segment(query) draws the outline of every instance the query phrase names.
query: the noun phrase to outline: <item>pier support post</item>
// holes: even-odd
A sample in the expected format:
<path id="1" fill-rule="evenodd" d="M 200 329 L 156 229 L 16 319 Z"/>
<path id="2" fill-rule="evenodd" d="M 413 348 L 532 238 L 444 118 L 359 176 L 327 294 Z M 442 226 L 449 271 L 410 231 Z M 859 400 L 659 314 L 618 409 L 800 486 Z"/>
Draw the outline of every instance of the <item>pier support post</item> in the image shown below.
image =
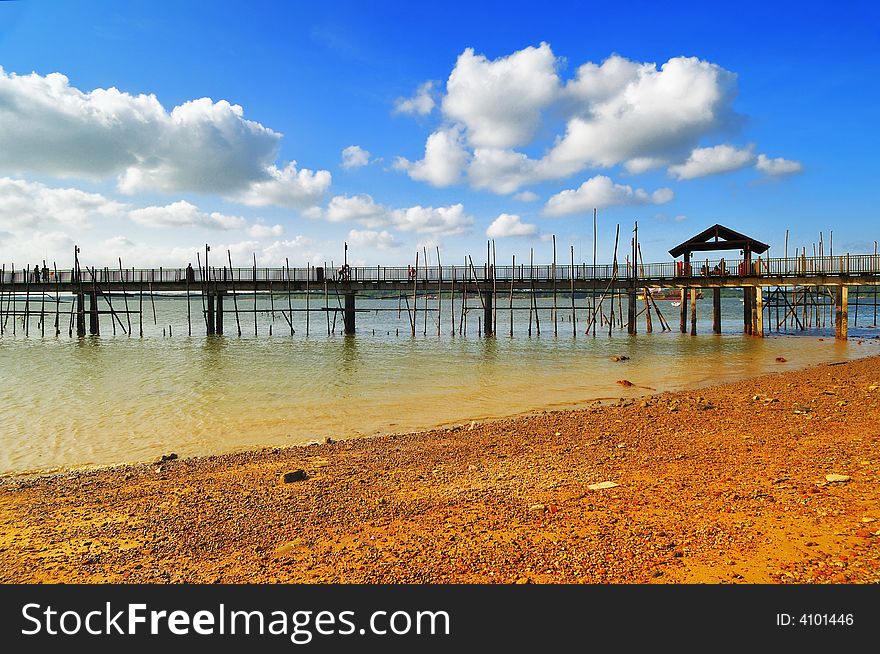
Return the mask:
<path id="1" fill-rule="evenodd" d="M 637 335 L 637 321 L 636 317 L 637 313 L 637 295 L 635 287 L 627 289 L 628 303 L 628 334 L 633 335 Z"/>
<path id="2" fill-rule="evenodd" d="M 688 297 L 687 288 L 682 288 L 680 292 L 680 333 L 687 333 L 687 319 Z"/>
<path id="3" fill-rule="evenodd" d="M 344 298 L 344 333 L 350 335 L 355 333 L 355 294 L 352 292 L 346 292 Z"/>
<path id="4" fill-rule="evenodd" d="M 215 335 L 215 321 L 214 300 L 215 294 L 209 292 L 207 295 L 207 319 L 206 323 L 207 327 L 207 335 Z"/>
<path id="5" fill-rule="evenodd" d="M 98 304 L 97 293 L 93 292 L 89 294 L 89 333 L 92 335 L 100 335 L 100 330 L 98 308 Z"/>
<path id="6" fill-rule="evenodd" d="M 743 287 L 743 330 L 745 334 L 752 334 L 752 289 L 749 287 Z"/>
<path id="7" fill-rule="evenodd" d="M 848 286 L 841 285 L 837 287 L 835 294 L 835 335 L 836 339 L 845 340 L 848 338 Z"/>
<path id="8" fill-rule="evenodd" d="M 85 316 L 85 297 L 83 293 L 77 293 L 76 298 L 76 332 L 78 337 L 83 337 L 86 335 Z"/>
<path id="9" fill-rule="evenodd" d="M 690 298 L 691 304 L 690 308 L 691 320 L 691 326 L 690 333 L 693 337 L 697 335 L 697 315 L 696 311 L 697 303 L 697 295 L 698 289 L 694 288 L 690 288 Z"/>
<path id="10" fill-rule="evenodd" d="M 488 291 L 481 291 L 483 302 L 484 315 L 483 319 L 484 333 L 485 336 L 490 336 L 495 334 L 493 318 L 493 306 L 491 289 Z"/>
<path id="11" fill-rule="evenodd" d="M 753 289 L 755 300 L 754 304 L 755 308 L 754 312 L 755 320 L 752 331 L 753 335 L 760 338 L 764 338 L 764 325 L 763 302 L 763 288 L 759 286 Z"/>
<path id="12" fill-rule="evenodd" d="M 713 288 L 713 332 L 717 334 L 721 334 L 721 288 L 715 287 L 717 288 Z"/>
<path id="13" fill-rule="evenodd" d="M 224 330 L 223 323 L 224 316 L 223 303 L 223 297 L 226 293 L 222 291 L 218 291 L 215 296 L 216 297 L 215 334 L 222 335 Z"/>

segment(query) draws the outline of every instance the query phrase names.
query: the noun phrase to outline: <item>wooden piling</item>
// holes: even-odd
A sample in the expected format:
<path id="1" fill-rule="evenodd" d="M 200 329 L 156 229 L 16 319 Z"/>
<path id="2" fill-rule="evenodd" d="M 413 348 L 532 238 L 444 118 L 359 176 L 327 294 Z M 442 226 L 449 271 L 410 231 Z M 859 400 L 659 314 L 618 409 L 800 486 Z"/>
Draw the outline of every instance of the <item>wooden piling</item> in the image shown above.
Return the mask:
<path id="1" fill-rule="evenodd" d="M 690 299 L 691 305 L 690 309 L 691 317 L 691 326 L 690 333 L 693 337 L 697 335 L 697 295 L 698 289 L 693 286 L 690 290 Z"/>
<path id="2" fill-rule="evenodd" d="M 848 287 L 842 284 L 836 287 L 835 304 L 835 337 L 839 340 L 847 340 L 848 336 Z"/>
<path id="3" fill-rule="evenodd" d="M 764 316 L 763 287 L 758 286 L 754 288 L 755 300 L 755 324 L 753 330 L 753 335 L 760 338 L 764 338 Z"/>
<path id="4" fill-rule="evenodd" d="M 415 265 L 413 277 L 413 300 L 411 328 L 412 336 L 415 337 L 416 335 L 417 301 L 417 286 L 418 278 L 419 256 L 418 250 L 416 252 Z"/>
<path id="5" fill-rule="evenodd" d="M 557 264 L 556 241 L 555 233 L 552 237 L 552 244 L 553 258 L 551 270 L 553 279 L 552 284 L 553 297 L 552 301 L 553 303 L 552 308 L 554 332 L 554 336 L 558 336 L 557 304 L 557 292 L 556 269 Z"/>
<path id="6" fill-rule="evenodd" d="M 721 334 L 721 288 L 717 287 L 712 289 L 713 295 L 713 332 L 717 334 Z"/>

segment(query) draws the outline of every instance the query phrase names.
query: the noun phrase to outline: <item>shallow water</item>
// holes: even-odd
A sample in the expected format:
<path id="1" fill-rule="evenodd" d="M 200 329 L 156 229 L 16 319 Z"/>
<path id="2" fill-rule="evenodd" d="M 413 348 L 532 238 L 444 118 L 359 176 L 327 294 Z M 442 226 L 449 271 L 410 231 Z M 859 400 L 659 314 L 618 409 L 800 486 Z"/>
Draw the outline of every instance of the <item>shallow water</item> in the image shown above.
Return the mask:
<path id="1" fill-rule="evenodd" d="M 560 305 L 555 338 L 548 299 L 541 299 L 541 335 L 528 336 L 528 311 L 517 312 L 511 339 L 505 298 L 497 309 L 498 337 L 489 339 L 477 337 L 479 306 L 469 312 L 467 336 L 452 336 L 448 297 L 443 300 L 442 336 L 437 336 L 436 312 L 429 315 L 426 337 L 423 312 L 417 315 L 417 335 L 413 339 L 405 303 L 398 320 L 397 300 L 359 300 L 359 307 L 372 310 L 357 314 L 358 333 L 350 338 L 337 334 L 328 335 L 325 315 L 310 314 L 310 335 L 305 337 L 305 313 L 294 313 L 294 336 L 281 314 L 259 313 L 255 338 L 253 313 L 240 316 L 243 336 L 239 338 L 229 298 L 223 337 L 204 337 L 200 300 L 192 298 L 193 336 L 187 336 L 186 300 L 179 298 L 157 299 L 155 325 L 151 306 L 144 305 L 144 338 L 112 332 L 109 316 L 102 316 L 101 337 L 68 338 L 69 315 L 61 316 L 62 336 L 53 337 L 54 312 L 47 320 L 47 336 L 40 337 L 36 319 L 30 322 L 28 338 L 20 321 L 11 335 L 11 318 L 0 341 L 0 474 L 148 460 L 169 452 L 190 456 L 259 447 L 300 444 L 331 436 L 335 439 L 380 433 L 417 430 L 475 419 L 515 414 L 539 409 L 581 406 L 597 398 L 629 397 L 650 392 L 689 388 L 879 353 L 874 328 L 852 329 L 850 342 L 835 342 L 831 328 L 758 339 L 742 336 L 742 304 L 735 296 L 723 300 L 724 334 L 711 335 L 711 300 L 699 301 L 698 337 L 658 331 L 646 335 L 643 320 L 635 339 L 616 329 L 610 338 L 605 327 L 596 338 L 584 336 L 587 311 L 577 310 L 577 337 L 572 337 L 571 309 Z M 660 308 L 675 329 L 678 309 L 663 301 Z M 640 387 L 624 388 L 615 382 L 625 378 Z M 630 361 L 612 362 L 610 355 L 627 355 Z M 288 306 L 286 298 L 276 298 L 276 310 Z M 239 310 L 251 307 L 249 300 L 239 298 Z M 134 334 L 139 332 L 137 316 L 132 316 Z M 162 336 L 170 324 L 173 337 Z"/>

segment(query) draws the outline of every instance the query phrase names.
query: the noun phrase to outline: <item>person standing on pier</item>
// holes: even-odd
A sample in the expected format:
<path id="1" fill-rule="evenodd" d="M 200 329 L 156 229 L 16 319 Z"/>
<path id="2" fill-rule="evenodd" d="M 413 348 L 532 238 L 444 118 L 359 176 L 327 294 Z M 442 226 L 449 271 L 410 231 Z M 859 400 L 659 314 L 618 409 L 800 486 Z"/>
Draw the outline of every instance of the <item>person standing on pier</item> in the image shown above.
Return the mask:
<path id="1" fill-rule="evenodd" d="M 194 270 L 190 262 L 187 266 L 186 271 L 186 281 L 189 283 L 194 283 L 195 279 L 194 278 Z"/>
<path id="2" fill-rule="evenodd" d="M 38 283 L 40 282 L 40 270 L 39 265 L 35 265 L 33 271 L 33 280 Z"/>
<path id="3" fill-rule="evenodd" d="M 42 279 L 44 283 L 48 283 L 49 281 L 49 270 L 47 266 L 45 261 L 44 260 L 42 271 Z"/>

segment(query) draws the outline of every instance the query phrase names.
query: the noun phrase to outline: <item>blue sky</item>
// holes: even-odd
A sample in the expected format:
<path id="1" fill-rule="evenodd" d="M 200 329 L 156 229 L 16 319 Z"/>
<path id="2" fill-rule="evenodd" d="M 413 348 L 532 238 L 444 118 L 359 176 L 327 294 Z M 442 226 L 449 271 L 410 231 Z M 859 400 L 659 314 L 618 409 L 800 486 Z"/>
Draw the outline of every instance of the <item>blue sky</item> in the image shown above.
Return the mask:
<path id="1" fill-rule="evenodd" d="M 717 221 L 766 241 L 780 257 L 787 228 L 791 244 L 811 248 L 821 231 L 834 230 L 835 250 L 869 251 L 879 237 L 877 174 L 880 12 L 867 2 L 821 6 L 765 2 L 712 7 L 709 3 L 419 3 L 44 2 L 23 0 L 0 5 L 0 260 L 69 259 L 74 241 L 89 259 L 137 265 L 183 263 L 205 242 L 227 249 L 244 265 L 254 252 L 263 264 L 339 259 L 347 239 L 353 261 L 366 264 L 410 262 L 416 249 L 439 247 L 446 262 L 485 252 L 485 239 L 494 236 L 499 256 L 550 258 L 549 234 L 556 234 L 562 253 L 574 244 L 578 260 L 592 257 L 592 206 L 599 206 L 599 258 L 608 260 L 616 223 L 626 235 L 638 219 L 645 259 L 668 260 L 666 249 Z M 350 164 L 343 166 L 343 150 L 352 146 Z"/>

